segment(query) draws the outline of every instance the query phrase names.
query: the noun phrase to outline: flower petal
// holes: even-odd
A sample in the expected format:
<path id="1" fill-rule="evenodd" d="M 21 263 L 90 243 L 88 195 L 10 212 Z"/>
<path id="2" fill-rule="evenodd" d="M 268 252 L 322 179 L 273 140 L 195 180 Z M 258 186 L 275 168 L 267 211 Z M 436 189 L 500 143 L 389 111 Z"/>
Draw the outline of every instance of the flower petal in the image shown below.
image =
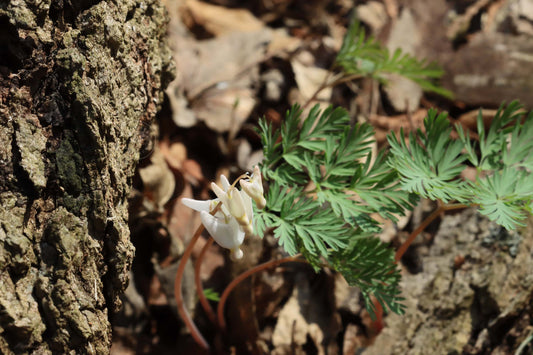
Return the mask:
<path id="1" fill-rule="evenodd" d="M 238 224 L 234 218 L 231 218 L 228 223 L 224 223 L 222 220 L 215 217 L 204 211 L 201 211 L 201 219 L 203 224 L 208 232 L 220 246 L 228 249 L 235 250 L 239 248 L 243 241 L 245 234 L 240 229 Z"/>
<path id="2" fill-rule="evenodd" d="M 211 187 L 216 196 L 225 204 L 227 205 L 228 203 L 228 199 L 227 192 L 221 189 L 216 183 L 212 182 L 211 185 Z"/>
<path id="3" fill-rule="evenodd" d="M 213 200 L 196 200 L 188 198 L 182 198 L 181 201 L 184 205 L 194 210 L 201 212 L 201 211 L 210 212 L 212 203 Z"/>
<path id="4" fill-rule="evenodd" d="M 228 191 L 228 190 L 231 185 L 228 180 L 225 176 L 226 175 L 220 175 L 220 179 L 222 187 L 225 190 L 223 191 Z"/>
<path id="5" fill-rule="evenodd" d="M 253 209 L 251 201 L 252 201 L 251 197 L 244 191 L 242 190 L 240 191 L 239 191 L 244 204 L 246 214 L 249 220 L 253 220 Z"/>

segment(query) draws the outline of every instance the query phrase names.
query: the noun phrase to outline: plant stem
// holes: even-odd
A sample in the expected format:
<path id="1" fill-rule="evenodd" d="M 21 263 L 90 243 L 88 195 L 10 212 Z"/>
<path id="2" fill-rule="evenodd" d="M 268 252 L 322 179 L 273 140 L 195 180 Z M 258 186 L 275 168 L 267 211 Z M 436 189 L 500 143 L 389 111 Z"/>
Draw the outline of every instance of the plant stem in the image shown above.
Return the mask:
<path id="1" fill-rule="evenodd" d="M 184 322 L 197 344 L 201 346 L 204 350 L 209 350 L 209 345 L 196 326 L 184 304 L 182 290 L 182 281 L 186 264 L 192 253 L 194 245 L 200 237 L 201 234 L 204 229 L 203 225 L 200 225 L 189 243 L 182 256 L 180 261 L 176 275 L 174 286 L 175 299 L 176 299 L 178 311 Z"/>
<path id="2" fill-rule="evenodd" d="M 424 221 L 410 234 L 408 238 L 400 247 L 396 252 L 395 257 L 395 261 L 398 262 L 418 235 L 432 222 L 443 212 L 456 209 L 461 209 L 469 206 L 462 204 L 453 204 L 451 205 L 443 205 L 436 209 L 431 215 L 424 219 Z"/>
<path id="3" fill-rule="evenodd" d="M 200 237 L 204 229 L 203 223 L 197 229 L 195 233 L 191 239 L 182 256 L 179 263 L 174 285 L 174 290 L 178 311 L 188 329 L 189 329 L 194 340 L 204 349 L 208 351 L 210 347 L 209 345 L 196 326 L 184 304 L 182 290 L 182 281 L 186 264 L 192 253 L 194 246 Z M 218 203 L 216 207 L 210 212 L 212 215 L 216 214 L 221 207 L 221 203 Z"/>
<path id="4" fill-rule="evenodd" d="M 217 325 L 217 321 L 215 313 L 204 294 L 203 287 L 200 276 L 200 272 L 203 259 L 206 253 L 210 246 L 214 243 L 214 240 L 211 236 L 202 249 L 195 263 L 195 279 L 196 291 L 200 302 L 205 312 L 210 320 L 213 324 Z"/>
<path id="5" fill-rule="evenodd" d="M 302 109 L 304 109 L 314 100 L 315 100 L 321 91 L 329 87 L 333 87 L 343 83 L 363 78 L 364 76 L 361 74 L 354 74 L 346 76 L 339 74 L 335 76 L 330 80 L 329 80 L 332 73 L 333 67 L 332 67 L 322 83 L 320 85 L 309 99 L 302 105 Z"/>
<path id="6" fill-rule="evenodd" d="M 400 260 L 417 236 L 432 222 L 439 216 L 444 212 L 456 209 L 461 209 L 469 206 L 462 204 L 453 204 L 451 205 L 441 205 L 430 215 L 410 234 L 408 238 L 400 247 L 395 254 L 395 261 L 396 263 Z M 373 303 L 375 310 L 376 319 L 372 323 L 374 329 L 378 335 L 383 327 L 383 306 L 379 303 L 375 297 L 373 297 Z"/>
<path id="7" fill-rule="evenodd" d="M 226 329 L 226 325 L 224 317 L 224 308 L 228 297 L 231 292 L 237 285 L 248 277 L 258 272 L 271 268 L 275 267 L 283 263 L 292 262 L 300 262 L 307 263 L 307 261 L 301 259 L 297 259 L 302 255 L 297 253 L 296 255 L 276 260 L 272 260 L 258 265 L 253 268 L 246 271 L 242 273 L 233 280 L 226 288 L 223 292 L 220 299 L 217 309 L 218 322 L 220 329 L 224 331 Z"/>

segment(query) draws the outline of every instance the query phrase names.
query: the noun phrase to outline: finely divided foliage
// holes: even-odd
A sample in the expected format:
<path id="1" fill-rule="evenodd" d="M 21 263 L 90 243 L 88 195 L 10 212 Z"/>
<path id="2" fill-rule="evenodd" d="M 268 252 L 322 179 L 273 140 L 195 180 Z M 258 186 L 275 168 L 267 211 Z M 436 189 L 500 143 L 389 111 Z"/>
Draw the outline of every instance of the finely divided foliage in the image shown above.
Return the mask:
<path id="1" fill-rule="evenodd" d="M 533 113 L 529 113 L 526 117 L 517 102 L 513 102 L 506 107 L 501 105 L 487 132 L 480 112 L 477 118 L 479 142 L 474 142 L 458 123 L 456 127 L 460 140 L 450 139 L 452 128 L 446 114 L 430 110 L 424 122 L 425 132 L 420 130 L 409 136 L 409 144 L 405 139 L 402 131 L 400 140 L 391 134 L 388 138 L 391 148 L 388 164 L 400 173 L 402 188 L 428 198 L 445 202 L 455 200 L 468 205 L 478 205 L 481 213 L 507 229 L 512 229 L 522 225 L 527 215 L 532 213 L 533 195 L 533 177 L 530 173 L 533 169 Z M 460 178 L 460 173 L 466 168 L 467 163 L 476 168 L 477 172 L 475 181 L 465 181 Z"/>
<path id="2" fill-rule="evenodd" d="M 341 48 L 336 59 L 336 65 L 342 68 L 343 72 L 348 75 L 355 75 L 368 76 L 383 82 L 387 80 L 387 75 L 392 74 L 397 74 L 406 77 L 415 82 L 425 91 L 430 91 L 448 97 L 452 96 L 451 92 L 441 87 L 434 82 L 443 75 L 443 70 L 435 63 L 429 63 L 424 60 L 420 61 L 406 53 L 398 49 L 391 55 L 387 49 L 383 47 L 372 37 L 366 37 L 364 29 L 358 21 L 353 21 L 345 37 Z"/>
<path id="3" fill-rule="evenodd" d="M 260 125 L 265 157 L 261 170 L 270 188 L 266 194 L 267 206 L 264 211 L 257 211 L 255 221 L 257 234 L 262 235 L 266 228 L 274 227 L 274 234 L 286 251 L 292 255 L 301 252 L 316 268 L 327 264 L 340 271 L 351 284 L 360 287 L 366 300 L 373 294 L 385 306 L 397 312 L 401 312 L 398 284 L 400 275 L 394 264 L 394 251 L 372 235 L 380 230 L 379 223 L 373 218 L 373 214 L 379 214 L 387 218 L 392 218 L 410 208 L 415 200 L 414 195 L 400 189 L 399 178 L 396 172 L 386 164 L 383 154 L 373 159 L 371 151 L 372 139 L 372 128 L 366 124 L 357 124 L 351 127 L 348 113 L 343 108 L 327 109 L 321 113 L 317 105 L 312 109 L 307 118 L 301 119 L 301 111 L 296 105 L 288 113 L 280 129 L 276 131 L 262 119 Z"/>
<path id="4" fill-rule="evenodd" d="M 327 265 L 339 271 L 350 284 L 360 287 L 370 311 L 374 312 L 374 306 L 370 299 L 371 294 L 384 306 L 398 313 L 403 313 L 398 286 L 400 277 L 394 261 L 394 251 L 374 236 L 380 231 L 380 225 L 374 218 L 377 214 L 393 220 L 407 209 L 411 209 L 418 196 L 445 202 L 458 201 L 467 205 L 478 205 L 481 213 L 508 229 L 517 228 L 533 209 L 533 178 L 531 174 L 533 157 L 533 140 L 529 138 L 533 132 L 533 114 L 529 114 L 524 121 L 518 104 L 512 102 L 507 108 L 501 107 L 488 131 L 484 127 L 480 113 L 478 119 L 479 143 L 475 143 L 459 124 L 455 126 L 460 138 L 456 140 L 450 138 L 452 127 L 446 115 L 430 110 L 424 122 L 424 129 L 411 134 L 406 141 L 402 131 L 399 139 L 393 134 L 387 136 L 391 147 L 388 153 L 382 152 L 374 158 L 371 151 L 372 128 L 366 124 L 350 125 L 348 112 L 340 108 L 329 108 L 322 112 L 315 106 L 304 120 L 298 105 L 292 108 L 278 131 L 263 120 L 259 122 L 265 157 L 261 170 L 269 186 L 266 209 L 256 211 L 255 230 L 261 236 L 270 227 L 280 243 L 289 254 L 302 253 L 315 268 Z M 477 168 L 478 173 L 475 181 L 464 181 L 460 176 L 468 163 Z"/>
<path id="5" fill-rule="evenodd" d="M 331 107 L 322 112 L 315 106 L 306 118 L 301 118 L 302 112 L 298 106 L 292 107 L 278 130 L 263 120 L 258 123 L 265 155 L 261 170 L 268 187 L 266 209 L 255 211 L 255 232 L 261 236 L 270 227 L 285 250 L 292 255 L 300 252 L 317 269 L 326 265 L 338 270 L 350 284 L 360 287 L 370 313 L 375 312 L 375 304 L 369 297 L 373 295 L 381 305 L 398 313 L 404 313 L 398 286 L 400 275 L 394 259 L 394 251 L 374 236 L 382 229 L 374 217 L 378 215 L 393 221 L 407 209 L 411 209 L 419 196 L 444 202 L 457 201 L 466 205 L 478 205 L 481 213 L 508 229 L 517 228 L 533 209 L 533 112 L 524 119 L 517 102 L 501 107 L 487 131 L 480 112 L 477 119 L 479 140 L 474 142 L 459 124 L 455 126 L 460 139 L 451 140 L 452 127 L 446 114 L 430 110 L 424 122 L 424 130 L 418 130 L 406 140 L 402 130 L 398 139 L 394 134 L 387 136 L 391 150 L 372 156 L 373 130 L 368 124 L 351 124 L 349 115 L 344 109 Z M 414 58 L 397 50 L 392 56 L 372 38 L 366 38 L 363 28 L 355 21 L 349 29 L 335 63 L 347 79 L 366 75 L 385 83 L 388 74 L 400 74 L 419 84 L 424 90 L 450 96 L 449 92 L 437 86 L 433 81 L 442 75 L 442 69 Z M 478 169 L 475 181 L 463 181 L 461 174 L 468 164 Z"/>

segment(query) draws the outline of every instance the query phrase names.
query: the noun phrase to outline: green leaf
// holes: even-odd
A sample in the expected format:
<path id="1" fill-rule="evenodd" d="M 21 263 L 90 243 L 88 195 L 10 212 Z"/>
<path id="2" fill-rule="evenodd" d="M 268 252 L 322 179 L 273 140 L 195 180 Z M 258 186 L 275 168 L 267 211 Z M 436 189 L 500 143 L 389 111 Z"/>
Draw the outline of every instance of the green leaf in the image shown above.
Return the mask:
<path id="1" fill-rule="evenodd" d="M 407 78 L 415 82 L 425 91 L 433 92 L 446 97 L 452 97 L 452 93 L 436 84 L 435 81 L 443 75 L 443 70 L 435 63 L 429 63 L 425 60 L 420 61 L 398 49 L 391 55 L 387 49 L 383 47 L 372 37 L 366 38 L 365 30 L 358 21 L 353 21 L 350 26 L 346 34 L 339 52 L 336 58 L 336 62 L 337 66 L 341 67 L 346 75 L 354 75 L 369 76 L 386 83 L 387 75 L 392 74 L 398 74 Z"/>
<path id="2" fill-rule="evenodd" d="M 477 180 L 477 184 L 475 188 L 475 193 L 477 196 L 477 201 L 480 207 L 480 212 L 503 227 L 509 230 L 515 229 L 518 226 L 524 226 L 523 220 L 527 217 L 526 212 L 533 200 L 533 180 L 532 176 L 524 171 L 520 171 L 506 167 L 501 171 L 497 171 L 493 175 Z"/>
<path id="3" fill-rule="evenodd" d="M 377 238 L 361 235 L 360 237 L 352 239 L 352 244 L 345 250 L 339 253 L 333 253 L 330 258 L 335 269 L 339 271 L 351 286 L 356 286 L 360 288 L 366 304 L 366 307 L 373 317 L 376 310 L 374 304 L 371 299 L 373 295 L 384 309 L 389 309 L 398 314 L 403 314 L 405 308 L 402 304 L 403 299 L 400 295 L 399 286 L 399 282 L 401 277 L 398 269 L 394 261 L 394 250 L 385 245 Z"/>
<path id="4" fill-rule="evenodd" d="M 288 113 L 279 131 L 273 131 L 271 126 L 260 122 L 260 133 L 265 146 L 265 158 L 262 165 L 263 176 L 269 187 L 265 193 L 267 204 L 265 209 L 254 213 L 255 231 L 260 234 L 271 228 L 280 245 L 291 255 L 301 252 L 316 269 L 323 266 L 324 261 L 337 266 L 348 277 L 361 274 L 365 295 L 375 292 L 379 300 L 396 311 L 400 311 L 397 282 L 386 286 L 376 278 L 382 276 L 384 282 L 389 282 L 396 275 L 393 258 L 372 260 L 374 256 L 379 257 L 382 250 L 389 250 L 376 239 L 361 239 L 361 235 L 370 232 L 380 233 L 380 225 L 371 216 L 375 211 L 387 217 L 403 213 L 405 209 L 412 207 L 412 195 L 400 189 L 397 173 L 387 165 L 382 153 L 376 159 L 372 159 L 373 128 L 366 124 L 350 125 L 350 118 L 346 110 L 329 108 L 321 112 L 316 105 L 304 119 L 298 106 L 294 106 Z M 345 262 L 345 253 L 355 246 L 361 246 L 361 252 L 354 252 L 354 270 L 350 272 L 350 265 Z M 372 269 L 377 266 L 392 273 L 384 275 Z"/>
<path id="5" fill-rule="evenodd" d="M 459 140 L 455 141 L 450 138 L 451 126 L 445 113 L 437 114 L 436 110 L 429 110 L 428 115 L 424 121 L 425 133 L 419 130 L 414 134 L 409 134 L 409 146 L 401 129 L 399 141 L 393 133 L 387 136 L 391 149 L 391 155 L 387 163 L 398 172 L 401 177 L 402 188 L 407 191 L 416 193 L 426 198 L 447 202 L 453 200 L 465 201 L 470 196 L 463 181 L 456 178 L 465 167 L 463 163 L 467 157 L 462 154 L 463 143 Z"/>
<path id="6" fill-rule="evenodd" d="M 208 300 L 217 302 L 220 300 L 220 296 L 217 292 L 210 288 L 203 289 L 204 296 L 208 299 Z"/>

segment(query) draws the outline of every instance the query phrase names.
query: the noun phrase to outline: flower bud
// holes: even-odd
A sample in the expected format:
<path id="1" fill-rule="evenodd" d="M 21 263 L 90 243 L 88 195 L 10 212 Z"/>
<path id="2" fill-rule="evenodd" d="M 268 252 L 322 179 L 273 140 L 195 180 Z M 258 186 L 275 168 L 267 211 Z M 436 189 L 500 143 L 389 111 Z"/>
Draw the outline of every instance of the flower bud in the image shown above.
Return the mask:
<path id="1" fill-rule="evenodd" d="M 243 191 L 251 197 L 254 201 L 259 209 L 263 209 L 266 205 L 266 201 L 263 194 L 264 193 L 261 176 L 261 173 L 257 164 L 254 168 L 254 171 L 249 181 L 244 180 L 240 180 L 240 184 Z"/>

